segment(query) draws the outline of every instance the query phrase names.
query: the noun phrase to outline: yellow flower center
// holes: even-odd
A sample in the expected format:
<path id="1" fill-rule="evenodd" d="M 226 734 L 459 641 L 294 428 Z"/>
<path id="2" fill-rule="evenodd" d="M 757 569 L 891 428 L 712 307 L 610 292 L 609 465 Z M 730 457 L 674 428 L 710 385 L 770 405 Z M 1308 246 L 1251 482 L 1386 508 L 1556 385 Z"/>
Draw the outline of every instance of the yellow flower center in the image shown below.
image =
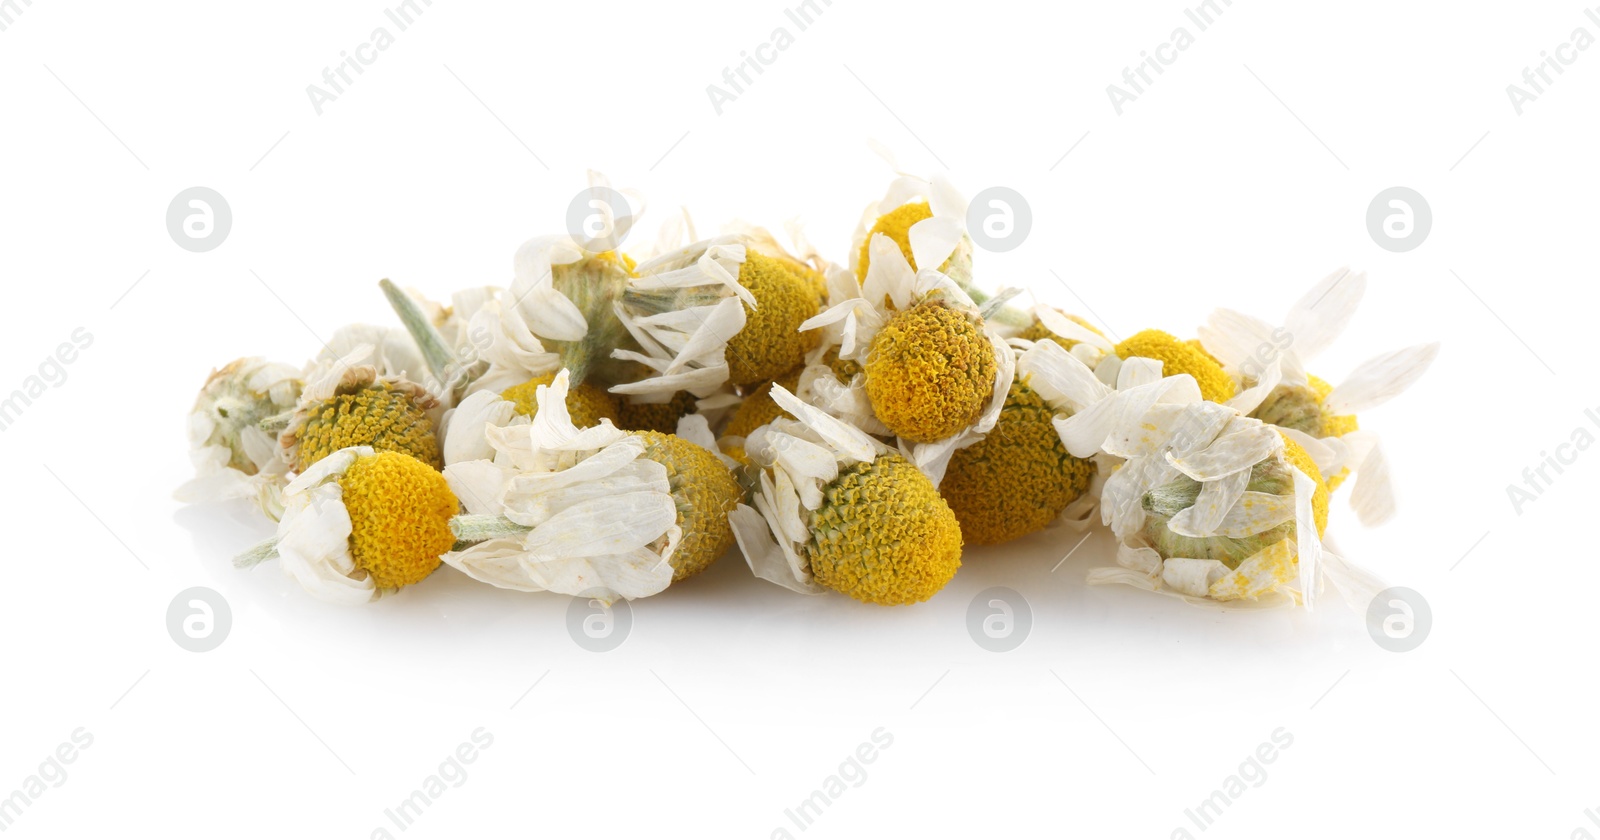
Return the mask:
<path id="1" fill-rule="evenodd" d="M 909 239 L 909 229 L 918 222 L 933 217 L 930 205 L 924 201 L 905 204 L 879 217 L 871 228 L 862 244 L 858 255 L 857 278 L 859 282 L 864 282 L 868 270 L 870 242 L 875 234 L 883 234 L 896 243 L 913 270 L 917 269 Z"/>
<path id="2" fill-rule="evenodd" d="M 728 343 L 726 353 L 732 383 L 739 386 L 750 385 L 779 376 L 803 363 L 806 353 L 815 348 L 821 340 L 820 330 L 800 332 L 799 325 L 819 312 L 823 298 L 816 283 L 802 267 L 791 261 L 749 251 L 739 273 L 739 283 L 752 293 L 758 305 L 755 309 L 745 304 L 746 324 Z"/>
<path id="3" fill-rule="evenodd" d="M 985 545 L 1002 543 L 1044 529 L 1086 490 L 1095 471 L 1095 462 L 1070 456 L 1051 422 L 1057 413 L 1023 380 L 1013 382 L 995 427 L 982 441 L 954 452 L 939 490 L 958 518 L 966 543 Z"/>
<path id="4" fill-rule="evenodd" d="M 379 589 L 393 589 L 423 580 L 440 565 L 440 555 L 451 550 L 454 539 L 448 523 L 460 508 L 442 473 L 410 456 L 395 452 L 383 452 L 357 459 L 338 481 L 353 526 L 349 543 L 355 565 L 369 574 Z"/>
<path id="5" fill-rule="evenodd" d="M 975 422 L 993 394 L 996 365 L 993 346 L 973 320 L 936 297 L 895 315 L 872 340 L 864 367 L 866 393 L 878 419 L 897 435 L 917 443 L 937 441 L 950 436 Z"/>
<path id="6" fill-rule="evenodd" d="M 1225 402 L 1236 394 L 1237 388 L 1233 380 L 1215 359 L 1191 345 L 1159 330 L 1144 330 L 1117 344 L 1115 348 L 1116 355 L 1124 359 L 1137 356 L 1162 361 L 1164 377 L 1187 373 L 1197 380 L 1203 399 L 1215 402 Z"/>
<path id="7" fill-rule="evenodd" d="M 616 397 L 617 417 L 615 423 L 619 428 L 628 431 L 650 431 L 668 434 L 675 432 L 679 419 L 696 411 L 697 401 L 693 394 L 681 390 L 666 403 L 654 404 L 636 403 L 624 397 Z"/>
<path id="8" fill-rule="evenodd" d="M 742 491 L 728 468 L 714 454 L 691 442 L 673 435 L 645 431 L 636 434 L 646 442 L 645 456 L 666 467 L 671 492 L 677 507 L 677 524 L 682 532 L 682 539 L 670 559 L 676 581 L 698 574 L 729 550 L 736 541 L 727 517 L 742 499 Z"/>
<path id="9" fill-rule="evenodd" d="M 962 537 L 959 521 L 929 479 L 899 455 L 886 454 L 869 463 L 863 462 L 847 468 L 825 489 L 822 506 L 811 514 L 811 539 L 805 550 L 815 579 L 819 584 L 869 604 L 898 605 L 927 601 L 953 577 L 960 564 Z"/>
<path id="10" fill-rule="evenodd" d="M 297 470 L 302 472 L 329 454 L 350 446 L 369 446 L 379 450 L 405 453 L 435 469 L 443 467 L 434 426 L 424 410 L 418 406 L 412 392 L 380 382 L 353 392 L 338 394 L 315 409 L 294 433 Z"/>
<path id="11" fill-rule="evenodd" d="M 617 401 L 606 391 L 590 384 L 582 384 L 569 388 L 566 405 L 573 424 L 579 428 L 587 428 L 598 424 L 602 418 L 615 423 L 618 415 Z M 531 418 L 537 415 L 537 390 L 540 385 L 547 386 L 554 381 L 556 374 L 546 374 L 500 392 L 503 398 L 514 403 L 516 412 Z"/>

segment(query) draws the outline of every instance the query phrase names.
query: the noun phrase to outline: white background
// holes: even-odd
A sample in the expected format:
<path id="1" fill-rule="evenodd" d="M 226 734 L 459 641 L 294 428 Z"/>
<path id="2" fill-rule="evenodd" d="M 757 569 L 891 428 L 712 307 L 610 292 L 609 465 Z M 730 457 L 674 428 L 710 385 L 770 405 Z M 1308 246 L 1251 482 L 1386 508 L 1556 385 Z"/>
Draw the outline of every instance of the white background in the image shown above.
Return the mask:
<path id="1" fill-rule="evenodd" d="M 936 834 L 1251 837 L 1570 836 L 1600 802 L 1593 703 L 1594 483 L 1600 455 L 1585 452 L 1519 515 L 1506 490 L 1600 409 L 1592 371 L 1598 48 L 1587 50 L 1518 116 L 1505 89 L 1581 26 L 1600 36 L 1580 4 L 1279 4 L 1238 0 L 1204 33 L 1172 2 L 1129 4 L 874 4 L 837 0 L 803 33 L 776 2 L 503 4 L 438 0 L 318 116 L 305 89 L 387 22 L 383 3 L 31 3 L 0 31 L 0 266 L 7 296 L 0 395 L 19 387 L 80 326 L 94 344 L 3 434 L 6 574 L 0 597 L 0 797 L 16 787 L 80 726 L 94 742 L 8 829 L 17 836 L 366 837 L 378 826 L 413 837 L 622 835 L 880 837 Z M 610 654 L 582 651 L 566 632 L 567 599 L 498 592 L 443 569 L 423 584 L 363 609 L 315 603 L 271 567 L 237 573 L 228 558 L 270 531 L 244 507 L 179 508 L 168 496 L 188 474 L 182 420 L 209 369 L 245 354 L 301 363 L 343 322 L 391 322 L 375 281 L 386 276 L 440 298 L 459 286 L 508 282 L 512 251 L 529 235 L 557 231 L 588 167 L 651 197 L 639 247 L 674 205 L 690 206 L 705 232 L 736 217 L 775 227 L 798 216 L 829 257 L 842 261 L 858 215 L 892 177 L 868 139 L 876 138 L 914 172 L 945 172 L 968 194 L 1005 184 L 1031 203 L 1034 230 L 1017 251 L 977 254 L 980 283 L 1021 286 L 1122 336 L 1153 325 L 1186 336 L 1217 305 L 1275 320 L 1314 281 L 1347 262 L 1371 272 L 1365 308 L 1317 370 L 1332 381 L 1374 353 L 1437 338 L 1445 350 L 1419 386 L 1361 421 L 1384 436 L 1403 496 L 1396 521 L 1365 532 L 1338 497 L 1329 533 L 1345 555 L 1431 603 L 1433 631 L 1413 653 L 1380 650 L 1357 612 L 1331 598 L 1313 612 L 1211 612 L 1131 589 L 1087 589 L 1085 569 L 1111 562 L 1109 541 L 1096 537 L 1051 572 L 1078 538 L 1066 531 L 966 554 L 959 576 L 928 604 L 894 610 L 795 595 L 751 577 L 736 553 L 694 580 L 634 605 L 632 636 Z M 217 589 L 233 607 L 232 635 L 213 653 L 187 653 L 167 637 L 167 604 L 190 585 Z M 235 222 L 222 247 L 199 255 L 176 247 L 163 221 L 174 194 L 198 184 L 225 195 Z M 1398 184 L 1425 195 L 1435 220 L 1425 244 L 1405 254 L 1379 249 L 1364 226 L 1372 196 Z M 1031 605 L 1031 634 L 1015 652 L 987 653 L 968 636 L 968 604 L 989 586 L 1012 587 Z M 494 742 L 406 833 L 384 817 L 481 726 Z M 1206 832 L 1185 817 L 1281 726 L 1294 741 Z M 894 741 L 806 831 L 785 817 L 881 726 Z M 1119 117 L 1105 89 L 1181 25 L 1196 41 Z M 705 89 L 781 25 L 796 39 L 719 117 Z"/>

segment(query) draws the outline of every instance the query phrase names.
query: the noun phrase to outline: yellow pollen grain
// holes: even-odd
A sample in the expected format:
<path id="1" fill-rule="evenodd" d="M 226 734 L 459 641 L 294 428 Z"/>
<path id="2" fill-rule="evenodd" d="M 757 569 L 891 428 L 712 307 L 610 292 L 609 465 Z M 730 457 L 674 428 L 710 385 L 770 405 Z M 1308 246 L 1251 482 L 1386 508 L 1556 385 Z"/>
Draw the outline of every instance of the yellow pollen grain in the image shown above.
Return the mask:
<path id="1" fill-rule="evenodd" d="M 917 269 L 909 238 L 909 229 L 919 222 L 932 217 L 931 207 L 926 201 L 919 201 L 903 205 L 879 217 L 869 231 L 862 244 L 858 255 L 857 276 L 858 282 L 864 282 L 868 270 L 870 244 L 874 235 L 881 233 L 894 241 L 913 270 Z"/>

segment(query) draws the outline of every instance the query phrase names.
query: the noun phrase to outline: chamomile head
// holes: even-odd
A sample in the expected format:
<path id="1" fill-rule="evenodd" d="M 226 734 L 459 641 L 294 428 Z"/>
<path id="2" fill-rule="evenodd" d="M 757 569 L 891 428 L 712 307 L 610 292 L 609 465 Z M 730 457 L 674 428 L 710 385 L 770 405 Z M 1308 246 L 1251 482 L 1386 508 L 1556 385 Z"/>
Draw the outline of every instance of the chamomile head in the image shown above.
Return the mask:
<path id="1" fill-rule="evenodd" d="M 676 510 L 677 526 L 684 535 L 670 558 L 675 582 L 697 574 L 729 550 L 735 543 L 727 517 L 742 499 L 742 491 L 726 465 L 710 451 L 677 435 L 646 431 L 634 433 L 645 442 L 644 456 L 665 467 Z"/>
<path id="2" fill-rule="evenodd" d="M 285 492 L 286 508 L 275 538 L 235 561 L 243 567 L 276 556 L 285 572 L 315 597 L 337 603 L 361 603 L 423 580 L 435 570 L 455 542 L 450 520 L 458 513 L 459 503 L 439 470 L 403 453 L 360 446 L 342 449 L 320 460 L 290 483 Z"/>
<path id="3" fill-rule="evenodd" d="M 1053 419 L 1064 414 L 1020 378 L 1013 381 L 996 425 L 983 440 L 954 452 L 938 490 L 955 513 L 967 544 L 997 545 L 1046 528 L 1087 491 L 1096 469 L 1093 460 L 1076 458 L 1068 453 L 1055 428 Z"/>
<path id="4" fill-rule="evenodd" d="M 947 438 L 976 422 L 994 394 L 996 366 L 994 346 L 982 330 L 978 319 L 941 297 L 930 297 L 906 310 L 896 313 L 871 341 L 862 367 L 867 395 L 877 416 L 894 434 L 918 444 Z"/>
<path id="5" fill-rule="evenodd" d="M 342 449 L 364 446 L 406 454 L 435 469 L 443 466 L 432 413 L 437 406 L 436 398 L 416 384 L 403 380 L 373 378 L 357 373 L 324 399 L 303 399 L 280 441 L 298 472 L 303 472 L 322 459 Z"/>
<path id="6" fill-rule="evenodd" d="M 232 498 L 255 498 L 270 516 L 282 510 L 277 495 L 287 481 L 288 463 L 283 459 L 275 438 L 262 429 L 263 422 L 294 410 L 304 384 L 297 369 L 258 358 L 242 358 L 212 372 L 198 396 L 188 418 L 188 433 L 195 476 L 176 491 L 178 500 L 190 503 Z"/>
<path id="7" fill-rule="evenodd" d="M 817 314 L 825 291 L 822 275 L 825 265 L 818 257 L 801 259 L 788 254 L 766 230 L 739 227 L 736 232 L 668 251 L 638 266 L 639 278 L 631 284 L 622 302 L 621 317 L 642 350 L 617 352 L 619 356 L 645 364 L 655 375 L 611 388 L 619 394 L 661 396 L 685 390 L 703 399 L 730 385 L 744 389 L 782 375 L 801 365 L 818 343 L 819 336 L 801 331 L 800 325 Z"/>
<path id="8" fill-rule="evenodd" d="M 902 456 L 890 453 L 847 467 L 822 490 L 822 504 L 811 514 L 806 555 L 817 583 L 868 604 L 903 605 L 926 601 L 946 585 L 960 566 L 962 532 L 956 516 L 927 477 Z"/>
<path id="9" fill-rule="evenodd" d="M 1198 382 L 1203 399 L 1221 403 L 1231 399 L 1237 391 L 1236 383 L 1216 360 L 1203 350 L 1162 331 L 1149 329 L 1133 335 L 1115 345 L 1115 355 L 1124 360 L 1135 357 L 1151 359 L 1162 363 L 1162 374 L 1167 377 L 1187 373 Z"/>
<path id="10" fill-rule="evenodd" d="M 770 392 L 778 405 L 794 419 L 780 418 L 757 429 L 743 444 L 753 477 L 749 506 L 741 503 L 728 518 L 748 563 L 757 576 L 800 592 L 837 591 L 869 604 L 900 605 L 928 600 L 951 579 L 960 564 L 962 538 L 959 521 L 927 475 L 910 461 L 862 431 L 802 401 L 778 384 Z"/>

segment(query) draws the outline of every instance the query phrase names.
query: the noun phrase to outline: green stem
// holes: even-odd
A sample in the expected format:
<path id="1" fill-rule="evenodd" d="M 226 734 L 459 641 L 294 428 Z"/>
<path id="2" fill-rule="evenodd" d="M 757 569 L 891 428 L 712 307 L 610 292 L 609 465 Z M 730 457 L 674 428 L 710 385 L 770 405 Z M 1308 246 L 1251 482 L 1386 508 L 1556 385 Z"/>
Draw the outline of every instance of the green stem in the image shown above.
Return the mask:
<path id="1" fill-rule="evenodd" d="M 277 548 L 278 540 L 274 537 L 257 544 L 234 558 L 233 563 L 236 568 L 243 569 L 249 569 L 265 561 L 277 558 L 278 554 Z"/>
<path id="2" fill-rule="evenodd" d="M 462 514 L 451 518 L 450 525 L 452 533 L 460 543 L 475 543 L 497 538 L 510 537 L 519 537 L 530 532 L 532 527 L 519 524 L 501 516 L 490 515 Z"/>
<path id="3" fill-rule="evenodd" d="M 382 279 L 380 286 L 394 311 L 413 338 L 435 379 L 443 387 L 453 387 L 452 377 L 457 375 L 462 365 L 417 302 L 389 279 Z"/>

